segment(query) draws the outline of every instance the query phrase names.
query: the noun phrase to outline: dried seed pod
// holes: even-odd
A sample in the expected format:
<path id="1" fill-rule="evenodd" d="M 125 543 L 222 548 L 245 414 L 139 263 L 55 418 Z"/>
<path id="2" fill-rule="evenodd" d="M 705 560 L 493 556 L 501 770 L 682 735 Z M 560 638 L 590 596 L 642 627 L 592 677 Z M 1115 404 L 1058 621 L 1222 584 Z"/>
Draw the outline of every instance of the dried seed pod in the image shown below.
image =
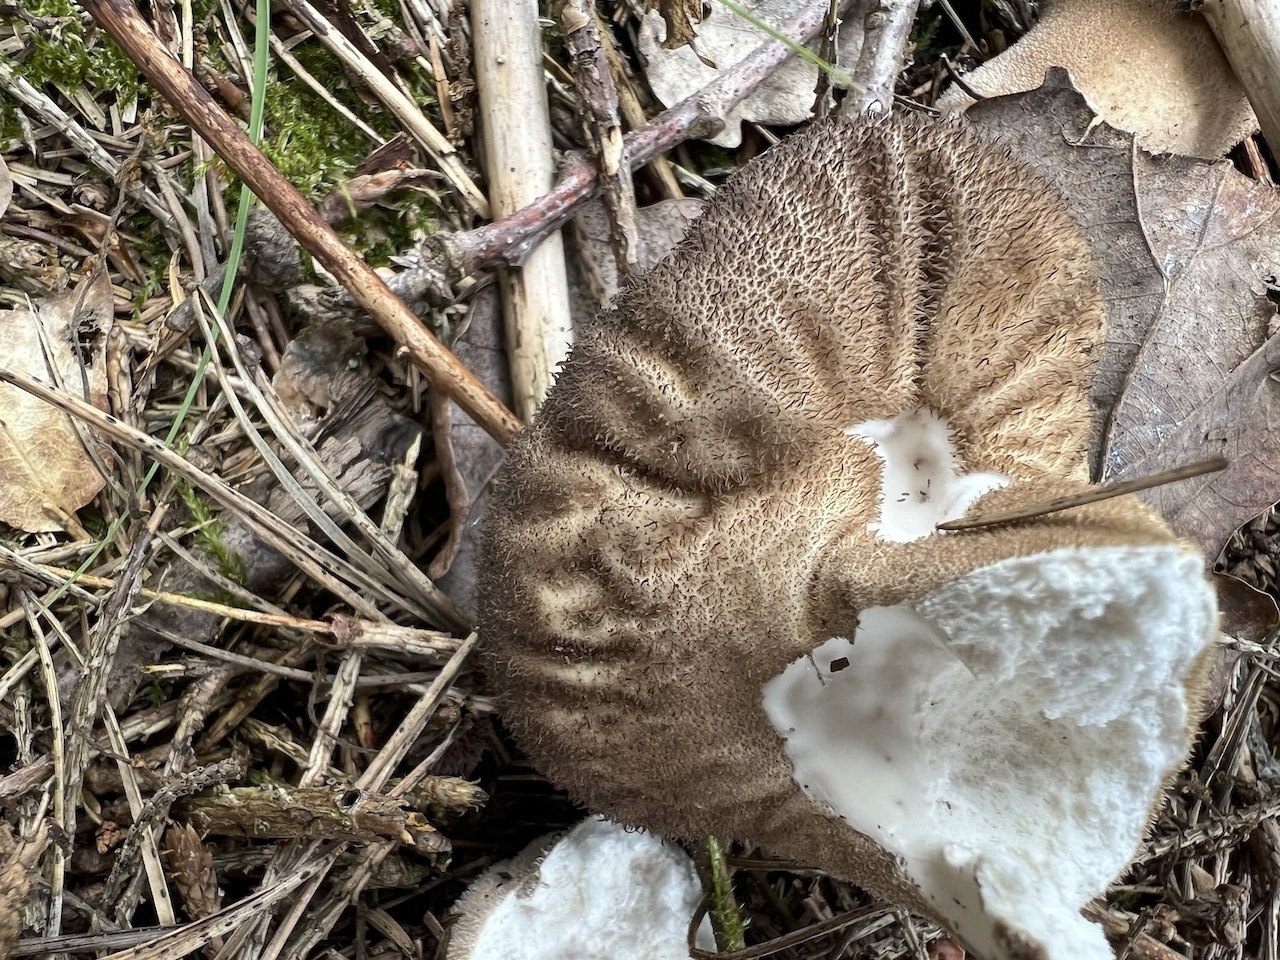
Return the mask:
<path id="1" fill-rule="evenodd" d="M 1217 616 L 1200 560 L 1132 496 L 1031 521 L 951 535 L 932 529 L 978 502 L 986 512 L 1083 489 L 1091 418 L 1086 386 L 1105 323 L 1090 251 L 1059 197 L 1002 152 L 955 127 L 905 117 L 877 125 L 842 119 L 817 124 L 756 160 L 722 190 L 676 253 L 633 284 L 581 337 L 537 421 L 512 447 L 488 515 L 482 625 L 498 698 L 512 729 L 544 772 L 592 808 L 670 836 L 731 836 L 825 869 L 936 918 L 983 958 L 1109 958 L 1104 936 L 1077 911 L 1126 865 L 1169 778 L 1188 752 Z"/>

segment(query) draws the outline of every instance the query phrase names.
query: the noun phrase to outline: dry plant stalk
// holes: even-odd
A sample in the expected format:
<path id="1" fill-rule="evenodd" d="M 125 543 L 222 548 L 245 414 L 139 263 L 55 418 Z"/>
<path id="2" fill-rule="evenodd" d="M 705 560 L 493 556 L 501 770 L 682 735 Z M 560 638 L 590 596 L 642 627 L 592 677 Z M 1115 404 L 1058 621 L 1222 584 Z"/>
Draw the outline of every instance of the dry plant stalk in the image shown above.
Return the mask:
<path id="1" fill-rule="evenodd" d="M 473 0 L 471 7 L 475 73 L 480 96 L 480 122 L 493 214 L 499 218 L 513 213 L 550 191 L 556 174 L 551 142 L 549 108 L 543 82 L 542 51 L 536 0 Z M 498 273 L 506 323 L 506 343 L 516 414 L 527 423 L 535 413 L 552 381 L 553 371 L 566 354 L 571 338 L 569 300 L 563 244 L 559 233 L 553 233 L 528 250 L 525 264 Z"/>

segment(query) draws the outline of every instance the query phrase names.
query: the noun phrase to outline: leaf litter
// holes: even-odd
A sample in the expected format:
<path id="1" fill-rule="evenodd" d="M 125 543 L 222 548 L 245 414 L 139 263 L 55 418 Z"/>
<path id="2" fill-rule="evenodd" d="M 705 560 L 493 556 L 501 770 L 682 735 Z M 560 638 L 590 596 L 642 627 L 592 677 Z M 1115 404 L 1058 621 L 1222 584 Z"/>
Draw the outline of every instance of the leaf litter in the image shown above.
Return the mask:
<path id="1" fill-rule="evenodd" d="M 285 956 L 305 956 L 319 937 L 325 948 L 398 958 L 446 937 L 440 921 L 453 897 L 485 862 L 576 816 L 559 795 L 521 766 L 495 728 L 478 678 L 465 669 L 472 643 L 442 609 L 425 615 L 404 566 L 436 550 L 450 531 L 433 447 L 412 459 L 425 388 L 385 341 L 362 329 L 367 351 L 320 329 L 301 337 L 297 317 L 342 313 L 339 295 L 295 278 L 263 290 L 246 285 L 233 340 L 247 365 L 216 357 L 187 419 L 185 467 L 146 494 L 145 509 L 63 597 L 49 593 L 96 544 L 5 535 L 3 560 L 11 604 L 1 623 L 0 725 L 35 733 L 6 751 L 0 779 L 0 904 L 33 899 L 65 911 L 64 932 L 98 929 L 98 946 L 147 956 L 188 954 L 208 943 L 232 956 L 257 956 L 252 938 L 275 934 Z M 1069 194 L 1100 255 L 1115 334 L 1103 359 L 1097 397 L 1110 414 L 1097 451 L 1107 477 L 1180 464 L 1195 446 L 1176 425 L 1178 412 L 1218 411 L 1209 426 L 1242 426 L 1214 442 L 1254 454 L 1253 471 L 1217 478 L 1210 495 L 1237 509 L 1265 509 L 1275 438 L 1252 432 L 1259 399 L 1244 388 L 1269 362 L 1263 247 L 1237 258 L 1226 241 L 1269 234 L 1269 189 L 1249 185 L 1223 167 L 1140 158 L 1111 132 L 1069 111 L 1037 134 L 1005 129 L 1046 155 L 1065 144 L 1076 159 L 1045 159 L 1042 173 Z M 1272 861 L 1280 862 L 1274 795 L 1280 775 L 1270 747 L 1279 718 L 1270 645 L 1240 641 L 1223 675 L 1201 753 L 1184 773 L 1133 873 L 1092 910 L 1115 937 L 1139 931 L 1135 953 L 1166 958 L 1185 940 L 1225 957 L 1259 935 L 1239 920 L 1265 909 Z M 200 323 L 176 321 L 191 280 L 132 238 L 128 251 L 149 280 L 134 316 L 117 318 L 122 415 L 139 435 L 118 431 L 108 465 L 122 483 L 102 490 L 80 514 L 95 526 L 131 514 L 119 491 L 140 489 L 147 437 L 161 434 L 190 384 L 205 342 Z M 901 955 L 924 937 L 932 954 L 953 956 L 954 947 L 839 881 L 737 848 L 728 856 L 753 943 L 781 936 L 778 957 L 827 956 L 843 944 L 868 956 Z M 83 783 L 93 816 L 53 823 L 39 815 L 64 762 L 50 705 L 73 700 L 80 678 L 75 645 L 94 653 L 95 684 L 111 676 Z M 337 547 L 296 501 L 308 498 L 349 529 L 406 468 L 424 484 L 415 513 L 375 518 L 390 531 L 404 526 L 403 552 L 379 570 Z M 281 392 L 297 399 L 303 444 L 283 456 L 322 465 L 291 480 L 271 471 L 243 438 L 262 427 L 263 383 L 278 369 Z M 338 822 L 363 790 L 382 810 L 432 847 L 424 858 L 392 841 L 351 849 Z M 252 494 L 304 535 L 274 541 L 249 509 L 212 503 L 203 490 L 219 477 Z M 304 859 L 306 829 L 279 843 L 243 835 L 264 803 L 271 817 L 300 808 L 322 856 Z M 167 868 L 184 917 L 203 923 L 164 934 L 143 929 L 158 917 L 154 886 Z M 54 177 L 19 198 L 5 223 L 59 223 L 40 197 L 73 187 Z M 233 830 L 192 837 L 202 799 L 232 785 L 218 805 Z M 1227 531 L 1212 509 L 1195 518 L 1192 506 L 1168 508 L 1202 542 Z M 172 162 L 145 167 L 149 210 L 174 190 Z M 361 181 L 340 205 L 344 215 L 367 202 L 386 210 L 385 182 Z M 0 945 L 35 936 L 14 911 L 0 907 Z M 133 545 L 156 554 L 144 586 L 128 581 Z M 327 918 L 324 925 L 288 936 L 289 909 Z M 107 146 L 119 154 L 128 130 L 106 109 Z M 1047 106 L 1014 99 L 1005 104 L 1030 126 Z M 187 224 L 198 241 L 222 214 L 214 190 L 210 220 Z M 60 879 L 49 827 L 72 851 Z M 468 482 L 482 485 L 493 459 L 480 450 Z M 1179 208 L 1201 213 L 1194 236 L 1180 228 Z M 1143 402 L 1168 408 L 1158 427 L 1142 417 Z M 1161 384 L 1160 374 L 1185 371 L 1192 386 Z M 1228 290 L 1214 277 L 1223 262 L 1240 282 Z M 136 588 L 138 600 L 118 610 L 105 603 Z M 146 837 L 169 819 L 163 850 Z M 212 24 L 228 49 L 234 24 Z M 1223 331 L 1212 328 L 1209 305 L 1225 313 Z M 229 394 L 255 401 L 233 416 Z M 213 163 L 201 175 L 217 186 L 223 173 Z M 224 73 L 233 65 L 210 59 L 201 66 Z M 120 902 L 101 902 L 103 889 L 124 893 Z M 463 74 L 456 107 L 469 109 Z M 1177 348 L 1181 322 L 1196 330 Z M 827 940 L 801 942 L 810 926 Z M 357 904 L 368 925 L 343 913 Z M 478 352 L 497 349 L 491 330 Z"/>
<path id="2" fill-rule="evenodd" d="M 1094 396 L 1098 411 L 1094 471 L 1098 480 L 1131 479 L 1221 455 L 1229 461 L 1226 471 L 1152 489 L 1142 495 L 1182 534 L 1213 560 L 1236 529 L 1270 508 L 1280 491 L 1280 385 L 1271 374 L 1280 368 L 1280 340 L 1275 339 L 1276 305 L 1271 298 L 1280 269 L 1280 196 L 1274 187 L 1247 178 L 1226 162 L 1150 154 L 1135 145 L 1132 136 L 1100 122 L 1064 74 L 1055 70 L 1039 91 L 981 102 L 967 113 L 978 130 L 1005 143 L 1064 194 L 1100 261 L 1102 290 L 1109 314 L 1108 342 L 1099 361 Z"/>

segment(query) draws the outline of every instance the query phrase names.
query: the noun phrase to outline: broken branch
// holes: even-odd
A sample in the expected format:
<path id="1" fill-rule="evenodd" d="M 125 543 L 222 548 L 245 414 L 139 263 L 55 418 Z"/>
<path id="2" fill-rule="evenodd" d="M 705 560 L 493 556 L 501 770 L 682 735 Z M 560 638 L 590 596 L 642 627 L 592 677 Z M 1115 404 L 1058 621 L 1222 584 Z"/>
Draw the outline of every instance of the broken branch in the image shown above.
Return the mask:
<path id="1" fill-rule="evenodd" d="M 425 373 L 432 384 L 445 392 L 501 443 L 508 443 L 524 425 L 466 368 L 436 338 L 358 255 L 321 219 L 294 186 L 281 174 L 180 63 L 174 59 L 128 0 L 85 0 L 84 6 L 93 18 L 121 47 L 154 86 L 177 109 L 197 133 L 210 142 L 225 161 L 298 240 L 347 289 L 352 296 Z"/>

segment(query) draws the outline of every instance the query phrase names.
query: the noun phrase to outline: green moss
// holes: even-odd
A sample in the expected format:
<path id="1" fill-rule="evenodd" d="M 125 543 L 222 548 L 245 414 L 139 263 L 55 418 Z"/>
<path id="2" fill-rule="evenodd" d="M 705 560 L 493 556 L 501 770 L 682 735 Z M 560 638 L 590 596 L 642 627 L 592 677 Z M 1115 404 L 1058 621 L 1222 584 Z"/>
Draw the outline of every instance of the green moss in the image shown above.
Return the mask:
<path id="1" fill-rule="evenodd" d="M 136 98 L 140 90 L 140 73 L 113 40 L 86 18 L 84 11 L 71 0 L 31 0 L 26 9 L 34 15 L 55 21 L 52 29 L 25 33 L 24 37 L 31 46 L 30 52 L 17 67 L 19 75 L 38 88 L 51 86 L 64 93 L 84 87 L 88 89 L 98 103 L 127 103 Z M 16 109 L 12 104 L 0 98 L 0 132 L 5 136 L 17 135 Z"/>
<path id="2" fill-rule="evenodd" d="M 405 254 L 424 235 L 432 232 L 435 224 L 422 216 L 422 199 L 419 195 L 406 192 L 398 203 L 395 194 L 388 198 L 390 206 L 379 205 L 360 212 L 357 218 L 344 232 L 344 237 L 367 262 L 377 266 L 388 264 L 392 256 Z"/>
<path id="3" fill-rule="evenodd" d="M 267 83 L 266 138 L 262 148 L 284 174 L 307 196 L 329 189 L 351 173 L 376 145 L 306 84 L 280 64 L 277 75 Z M 337 100 L 381 135 L 388 139 L 399 131 L 395 121 L 379 104 L 371 104 L 362 99 L 333 55 L 316 40 L 297 47 L 294 53 L 301 65 Z M 425 106 L 432 102 L 425 83 L 417 83 L 413 92 L 418 103 Z"/>
<path id="4" fill-rule="evenodd" d="M 266 103 L 264 153 L 304 195 L 315 201 L 352 174 L 376 145 L 281 62 L 270 65 L 265 93 Z M 31 52 L 18 67 L 19 74 L 36 86 L 66 91 L 87 88 L 98 103 L 127 102 L 143 93 L 140 74 L 115 43 L 85 17 L 73 0 L 33 0 L 27 5 L 32 14 L 54 20 L 55 29 L 27 34 Z M 374 263 L 385 263 L 390 255 L 404 252 L 429 225 L 416 222 L 423 205 L 421 195 L 405 192 L 399 210 L 378 208 L 363 212 L 347 231 L 349 243 Z M 332 96 L 388 140 L 400 131 L 396 120 L 383 107 L 358 93 L 335 56 L 315 39 L 293 50 L 300 63 Z M 403 73 L 417 102 L 425 109 L 434 104 L 434 87 L 425 75 L 406 65 Z M 14 105 L 0 97 L 0 138 L 17 139 L 22 133 Z M 206 25 L 222 11 L 216 0 L 193 0 L 195 21 Z M 399 23 L 399 4 L 393 0 L 368 0 L 385 18 Z M 129 227 L 156 241 L 158 252 L 167 250 L 164 237 L 136 222 Z M 216 44 L 208 53 L 209 63 L 225 72 L 231 69 Z M 226 202 L 234 210 L 242 187 L 230 174 Z M 190 163 L 183 168 L 185 182 L 193 184 L 202 172 Z"/>
<path id="5" fill-rule="evenodd" d="M 723 940 L 722 949 L 730 953 L 745 949 L 745 933 L 747 925 L 733 891 L 732 879 L 722 846 L 715 836 L 708 836 L 706 842 L 712 878 L 712 898 L 711 911 Z"/>
<path id="6" fill-rule="evenodd" d="M 221 575 L 240 585 L 246 584 L 248 577 L 247 566 L 242 556 L 227 545 L 223 540 L 224 526 L 221 520 L 214 515 L 208 504 L 185 480 L 176 477 L 174 483 L 176 493 L 187 508 L 195 524 L 199 525 L 196 535 L 199 548 L 214 561 Z"/>
<path id="7" fill-rule="evenodd" d="M 310 197 L 328 189 L 351 173 L 373 146 L 364 135 L 300 80 L 291 76 L 287 79 L 270 79 L 266 91 L 266 134 L 262 147 L 269 159 L 304 195 Z M 320 81 L 341 100 L 348 100 L 349 86 L 345 78 L 326 77 Z M 380 118 L 377 111 L 362 107 L 357 113 L 374 126 Z"/>
<path id="8" fill-rule="evenodd" d="M 142 284 L 137 289 L 134 296 L 132 317 L 136 321 L 140 321 L 142 308 L 155 292 L 161 289 L 167 275 L 167 263 L 163 256 L 156 256 L 152 250 L 149 259 L 150 269 Z"/>

